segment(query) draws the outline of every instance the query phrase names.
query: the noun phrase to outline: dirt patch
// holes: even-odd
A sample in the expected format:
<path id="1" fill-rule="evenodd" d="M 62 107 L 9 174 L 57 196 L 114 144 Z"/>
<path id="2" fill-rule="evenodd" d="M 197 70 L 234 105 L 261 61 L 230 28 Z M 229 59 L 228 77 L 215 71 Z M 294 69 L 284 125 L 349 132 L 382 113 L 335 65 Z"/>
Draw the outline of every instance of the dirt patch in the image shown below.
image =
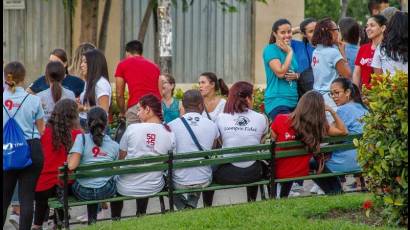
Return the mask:
<path id="1" fill-rule="evenodd" d="M 311 217 L 313 219 L 341 219 L 350 221 L 354 223 L 360 223 L 368 225 L 374 227 L 380 227 L 385 226 L 383 221 L 383 217 L 380 215 L 381 211 L 382 210 L 372 210 L 368 218 L 365 214 L 365 211 L 362 209 L 350 210 L 334 209 L 332 210 L 331 210 L 327 213 L 319 216 Z"/>

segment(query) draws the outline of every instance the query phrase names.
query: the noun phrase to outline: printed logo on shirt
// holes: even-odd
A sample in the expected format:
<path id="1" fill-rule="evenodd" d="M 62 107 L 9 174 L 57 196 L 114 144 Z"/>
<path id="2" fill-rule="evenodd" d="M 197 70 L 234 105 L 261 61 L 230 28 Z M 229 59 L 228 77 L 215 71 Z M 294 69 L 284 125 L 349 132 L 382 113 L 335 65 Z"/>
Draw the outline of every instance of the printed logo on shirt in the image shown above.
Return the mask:
<path id="1" fill-rule="evenodd" d="M 366 66 L 364 65 L 370 66 L 372 62 L 372 58 L 363 58 L 360 60 L 360 64 L 364 66 Z"/>
<path id="2" fill-rule="evenodd" d="M 312 61 L 313 66 L 317 66 L 315 65 L 319 63 L 319 62 L 318 58 L 315 56 L 314 56 L 312 60 Z"/>
<path id="3" fill-rule="evenodd" d="M 239 116 L 238 119 L 235 119 L 235 125 L 240 126 L 247 126 L 249 124 L 250 120 L 249 118 L 243 116 Z"/>
<path id="4" fill-rule="evenodd" d="M 9 110 L 12 110 L 13 107 L 19 107 L 20 105 L 20 103 L 15 103 L 11 100 L 9 99 L 4 102 L 5 107 Z"/>
<path id="5" fill-rule="evenodd" d="M 146 138 L 146 142 L 148 146 L 153 147 L 155 145 L 156 139 L 156 134 L 150 133 L 148 133 Z"/>
<path id="6" fill-rule="evenodd" d="M 96 147 L 93 147 L 92 151 L 93 153 L 93 157 L 103 156 L 107 156 L 107 154 L 101 151 L 101 150 L 98 146 L 94 146 Z"/>
<path id="7" fill-rule="evenodd" d="M 198 126 L 198 123 L 200 119 L 199 117 L 193 117 L 195 118 L 191 117 L 188 117 L 187 119 L 191 127 L 192 126 Z"/>
<path id="8" fill-rule="evenodd" d="M 285 132 L 284 137 L 285 135 L 285 139 L 286 141 L 291 140 L 295 140 L 296 138 L 296 136 L 294 135 L 292 135 L 287 132 Z"/>

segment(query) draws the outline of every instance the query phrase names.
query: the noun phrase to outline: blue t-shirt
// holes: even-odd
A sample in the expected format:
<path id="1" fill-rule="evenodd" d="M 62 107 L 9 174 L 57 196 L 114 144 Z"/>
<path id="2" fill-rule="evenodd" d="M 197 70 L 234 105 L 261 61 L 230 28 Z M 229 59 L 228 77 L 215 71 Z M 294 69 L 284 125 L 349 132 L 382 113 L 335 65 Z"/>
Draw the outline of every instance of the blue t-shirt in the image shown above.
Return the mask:
<path id="1" fill-rule="evenodd" d="M 314 48 L 310 43 L 306 43 L 302 41 L 295 40 L 291 40 L 291 46 L 294 51 L 294 54 L 296 57 L 298 65 L 298 69 L 296 72 L 300 73 L 304 71 L 310 67 L 311 62 L 314 49 Z"/>
<path id="2" fill-rule="evenodd" d="M 265 69 L 267 84 L 264 101 L 266 114 L 268 114 L 275 108 L 279 106 L 296 107 L 298 99 L 297 85 L 297 81 L 287 81 L 283 79 L 278 78 L 269 66 L 269 62 L 275 59 L 279 59 L 280 63 L 284 63 L 286 58 L 287 54 L 280 49 L 276 44 L 268 44 L 264 49 L 263 54 L 263 58 Z M 296 72 L 298 70 L 298 66 L 297 61 L 294 54 L 292 58 L 291 64 L 289 69 Z"/>
<path id="3" fill-rule="evenodd" d="M 314 82 L 313 89 L 320 92 L 322 94 L 328 93 L 330 90 L 331 82 L 339 76 L 338 71 L 337 73 L 336 66 L 337 62 L 343 58 L 340 52 L 336 46 L 328 47 L 321 45 L 317 45 L 316 49 L 313 52 L 312 62 L 311 64 L 313 72 L 314 78 Z"/>
<path id="4" fill-rule="evenodd" d="M 180 116 L 179 105 L 179 100 L 175 98 L 173 98 L 173 101 L 169 107 L 168 108 L 164 102 L 162 102 L 162 110 L 164 118 L 165 123 L 168 123 L 172 121 Z"/>
<path id="5" fill-rule="evenodd" d="M 33 95 L 29 95 L 23 103 L 21 107 L 18 112 L 14 118 L 21 128 L 24 133 L 26 140 L 37 138 L 40 138 L 40 135 L 36 125 L 35 126 L 35 121 L 44 118 L 44 112 L 42 107 L 40 97 Z M 28 93 L 21 87 L 16 87 L 15 94 L 7 90 L 3 91 L 3 104 L 5 108 L 3 106 L 3 129 L 9 118 L 7 115 L 7 113 L 12 117 L 16 113 L 17 109 L 20 105 L 25 97 Z M 6 113 L 5 107 L 8 111 Z"/>
<path id="6" fill-rule="evenodd" d="M 73 76 L 69 75 L 66 75 L 62 82 L 62 86 L 67 89 L 68 89 L 75 93 L 75 97 L 79 97 L 82 92 L 83 92 L 85 83 L 83 80 L 78 77 Z M 32 83 L 29 87 L 34 93 L 38 93 L 49 88 L 49 86 L 47 83 L 45 76 L 42 76 Z"/>
<path id="7" fill-rule="evenodd" d="M 347 61 L 349 65 L 351 71 L 353 72 L 355 65 L 355 60 L 358 53 L 358 49 L 359 49 L 357 45 L 351 44 L 346 44 L 345 46 L 345 50 Z"/>
<path id="8" fill-rule="evenodd" d="M 81 158 L 80 165 L 84 165 L 101 162 L 110 162 L 114 161 L 118 159 L 119 151 L 119 144 L 114 141 L 107 135 L 104 136 L 101 148 L 94 144 L 91 134 L 87 133 L 88 134 L 84 134 L 85 138 L 85 145 L 83 145 L 83 135 L 77 135 L 74 143 L 69 153 L 81 153 Z M 89 188 L 100 188 L 104 186 L 112 177 L 99 177 L 101 178 L 77 179 L 77 181 L 81 186 Z"/>
<path id="9" fill-rule="evenodd" d="M 363 117 L 368 111 L 361 104 L 353 102 L 348 103 L 338 107 L 337 112 L 338 116 L 342 119 L 348 130 L 349 134 L 358 134 L 362 133 L 364 123 L 358 120 Z M 346 172 L 351 171 L 360 170 L 357 160 L 357 149 L 351 149 L 353 150 L 337 151 L 333 152 L 330 160 L 326 161 L 326 166 L 333 172 Z"/>

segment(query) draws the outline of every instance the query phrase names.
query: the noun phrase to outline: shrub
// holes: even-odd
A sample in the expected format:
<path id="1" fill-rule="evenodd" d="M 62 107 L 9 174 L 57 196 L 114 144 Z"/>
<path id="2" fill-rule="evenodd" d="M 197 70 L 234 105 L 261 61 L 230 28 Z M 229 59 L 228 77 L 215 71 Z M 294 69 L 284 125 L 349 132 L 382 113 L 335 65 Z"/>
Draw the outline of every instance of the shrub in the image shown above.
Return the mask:
<path id="1" fill-rule="evenodd" d="M 358 148 L 358 160 L 368 181 L 367 187 L 384 203 L 384 213 L 389 223 L 399 225 L 408 225 L 408 159 L 408 120 L 407 116 L 408 102 L 408 75 L 402 72 L 398 72 L 393 77 L 389 74 L 378 76 L 373 76 L 371 90 L 363 89 L 363 93 L 368 97 L 370 112 L 362 119 L 365 123 L 363 130 L 363 135 L 362 139 L 353 141 Z"/>

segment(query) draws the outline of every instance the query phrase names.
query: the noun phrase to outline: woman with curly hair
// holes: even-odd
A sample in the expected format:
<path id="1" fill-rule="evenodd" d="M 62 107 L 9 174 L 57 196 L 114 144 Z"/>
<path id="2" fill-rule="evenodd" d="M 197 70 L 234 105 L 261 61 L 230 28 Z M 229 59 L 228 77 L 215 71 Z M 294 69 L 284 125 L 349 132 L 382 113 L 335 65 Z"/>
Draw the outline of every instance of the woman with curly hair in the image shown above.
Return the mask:
<path id="1" fill-rule="evenodd" d="M 397 70 L 403 71 L 408 74 L 408 14 L 405 12 L 396 12 L 389 22 L 385 31 L 383 39 L 381 43 L 375 52 L 371 66 L 373 67 L 376 74 L 380 74 L 389 72 L 393 76 Z"/>
<path id="2" fill-rule="evenodd" d="M 325 104 L 323 96 L 319 92 L 311 90 L 302 96 L 293 112 L 289 114 L 281 114 L 276 117 L 271 126 L 271 138 L 277 142 L 299 140 L 304 143 L 308 154 L 301 156 L 281 158 L 275 161 L 275 176 L 280 179 L 307 176 L 309 172 L 309 162 L 313 153 L 319 152 L 322 139 L 326 136 L 339 136 L 348 134 L 348 131 L 341 119 L 333 109 Z M 314 180 L 326 194 L 333 193 L 337 193 L 341 192 L 341 185 L 338 178 L 326 178 Z M 281 183 L 279 189 L 280 197 L 288 197 L 293 182 Z M 330 112 L 335 122 L 332 125 L 327 122 L 325 111 Z"/>
<path id="3" fill-rule="evenodd" d="M 41 229 L 43 223 L 45 219 L 46 212 L 49 208 L 48 203 L 48 199 L 56 196 L 57 187 L 59 183 L 58 176 L 58 168 L 63 165 L 67 158 L 67 152 L 71 147 L 77 135 L 81 133 L 79 126 L 78 108 L 76 102 L 70 99 L 62 99 L 56 104 L 53 112 L 48 120 L 44 134 L 41 138 L 41 142 L 44 155 L 44 164 L 39 178 L 37 182 L 35 197 L 35 204 L 34 225 L 32 229 Z M 59 211 L 59 215 L 62 221 L 63 214 L 61 210 Z"/>

